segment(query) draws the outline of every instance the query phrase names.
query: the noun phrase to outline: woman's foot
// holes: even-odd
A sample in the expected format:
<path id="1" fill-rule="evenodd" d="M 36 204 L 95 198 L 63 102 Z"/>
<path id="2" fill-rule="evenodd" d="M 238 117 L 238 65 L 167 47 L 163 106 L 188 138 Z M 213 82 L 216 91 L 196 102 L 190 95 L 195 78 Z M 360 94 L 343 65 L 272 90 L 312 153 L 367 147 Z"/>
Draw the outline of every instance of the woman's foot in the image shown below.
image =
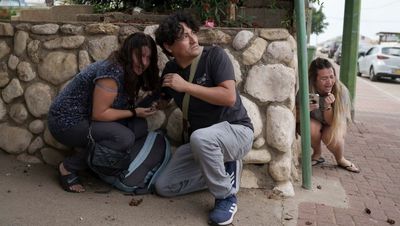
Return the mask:
<path id="1" fill-rule="evenodd" d="M 353 163 L 345 159 L 342 160 L 338 162 L 338 167 L 339 167 L 346 170 L 350 172 L 357 173 L 361 172 L 360 171 L 360 169 L 356 167 Z"/>
<path id="2" fill-rule="evenodd" d="M 59 165 L 58 169 L 59 173 L 60 184 L 63 189 L 68 192 L 79 193 L 84 192 L 85 190 L 80 181 L 78 176 L 74 173 L 72 173 L 66 170 L 62 162 Z"/>

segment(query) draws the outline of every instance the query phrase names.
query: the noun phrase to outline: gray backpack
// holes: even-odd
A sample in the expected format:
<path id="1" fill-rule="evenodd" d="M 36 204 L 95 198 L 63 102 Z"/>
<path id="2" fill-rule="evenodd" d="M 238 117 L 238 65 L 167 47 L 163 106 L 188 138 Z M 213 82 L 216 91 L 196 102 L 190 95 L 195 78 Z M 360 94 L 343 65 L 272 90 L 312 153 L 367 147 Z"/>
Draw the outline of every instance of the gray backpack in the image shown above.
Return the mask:
<path id="1" fill-rule="evenodd" d="M 136 139 L 133 147 L 125 152 L 116 151 L 98 143 L 96 143 L 89 132 L 89 137 L 91 141 L 89 147 L 89 152 L 87 161 L 89 168 L 99 176 L 105 182 L 125 192 L 136 194 L 141 194 L 152 193 L 154 188 L 153 187 L 158 174 L 163 170 L 171 157 L 170 144 L 162 132 L 142 132 L 142 134 Z"/>

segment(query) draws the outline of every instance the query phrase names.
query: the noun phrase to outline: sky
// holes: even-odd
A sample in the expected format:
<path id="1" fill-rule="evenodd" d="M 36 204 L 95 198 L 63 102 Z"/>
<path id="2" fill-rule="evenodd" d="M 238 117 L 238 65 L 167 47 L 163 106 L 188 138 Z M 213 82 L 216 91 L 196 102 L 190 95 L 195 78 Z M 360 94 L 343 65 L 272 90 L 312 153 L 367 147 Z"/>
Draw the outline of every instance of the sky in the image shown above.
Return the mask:
<path id="1" fill-rule="evenodd" d="M 384 31 L 389 32 L 400 32 L 400 0 L 359 0 L 361 3 L 360 26 L 360 34 L 377 41 L 378 37 L 376 33 Z M 343 31 L 343 24 L 345 0 L 320 0 L 324 6 L 323 11 L 326 17 L 326 20 L 329 24 L 323 33 L 317 36 L 313 34 L 310 39 L 310 44 L 314 45 L 342 35 Z"/>

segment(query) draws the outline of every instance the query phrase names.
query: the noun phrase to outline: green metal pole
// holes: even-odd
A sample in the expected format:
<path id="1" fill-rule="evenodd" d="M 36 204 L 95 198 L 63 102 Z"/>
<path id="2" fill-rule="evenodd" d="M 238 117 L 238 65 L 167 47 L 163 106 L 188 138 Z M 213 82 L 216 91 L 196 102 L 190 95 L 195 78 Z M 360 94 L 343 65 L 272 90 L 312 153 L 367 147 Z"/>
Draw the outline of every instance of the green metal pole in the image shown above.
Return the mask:
<path id="1" fill-rule="evenodd" d="M 345 2 L 345 11 L 343 31 L 342 46 L 342 54 L 340 72 L 340 79 L 346 86 L 349 89 L 352 106 L 354 106 L 355 95 L 356 81 L 356 75 L 358 54 L 359 32 L 360 13 L 361 5 L 361 0 L 351 0 Z M 352 108 L 351 113 L 352 118 L 354 119 L 354 108 Z"/>
<path id="2" fill-rule="evenodd" d="M 297 47 L 299 75 L 299 80 L 300 108 L 300 120 L 301 132 L 302 154 L 302 186 L 306 189 L 311 189 L 311 177 L 312 173 L 311 168 L 311 150 L 310 127 L 309 98 L 308 96 L 309 90 L 308 84 L 307 57 L 307 47 L 306 40 L 307 36 L 305 22 L 305 7 L 304 0 L 295 0 L 296 21 L 297 33 Z"/>

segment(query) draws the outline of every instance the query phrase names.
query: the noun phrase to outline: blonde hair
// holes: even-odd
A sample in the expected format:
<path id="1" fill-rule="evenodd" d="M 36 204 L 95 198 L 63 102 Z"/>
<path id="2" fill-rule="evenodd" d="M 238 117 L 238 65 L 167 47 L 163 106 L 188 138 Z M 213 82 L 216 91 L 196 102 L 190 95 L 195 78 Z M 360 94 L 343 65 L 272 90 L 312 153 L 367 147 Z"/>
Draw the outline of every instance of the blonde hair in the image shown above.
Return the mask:
<path id="1" fill-rule="evenodd" d="M 349 92 L 345 85 L 340 81 L 333 66 L 327 59 L 321 58 L 317 58 L 311 62 L 309 69 L 309 85 L 311 93 L 316 93 L 316 89 L 315 85 L 319 70 L 332 68 L 335 76 L 335 83 L 332 89 L 332 93 L 335 97 L 335 101 L 332 107 L 333 111 L 333 120 L 331 125 L 332 131 L 328 140 L 328 145 L 333 141 L 335 137 L 340 138 L 344 138 L 346 132 L 347 126 L 347 122 L 351 120 L 351 104 Z"/>

